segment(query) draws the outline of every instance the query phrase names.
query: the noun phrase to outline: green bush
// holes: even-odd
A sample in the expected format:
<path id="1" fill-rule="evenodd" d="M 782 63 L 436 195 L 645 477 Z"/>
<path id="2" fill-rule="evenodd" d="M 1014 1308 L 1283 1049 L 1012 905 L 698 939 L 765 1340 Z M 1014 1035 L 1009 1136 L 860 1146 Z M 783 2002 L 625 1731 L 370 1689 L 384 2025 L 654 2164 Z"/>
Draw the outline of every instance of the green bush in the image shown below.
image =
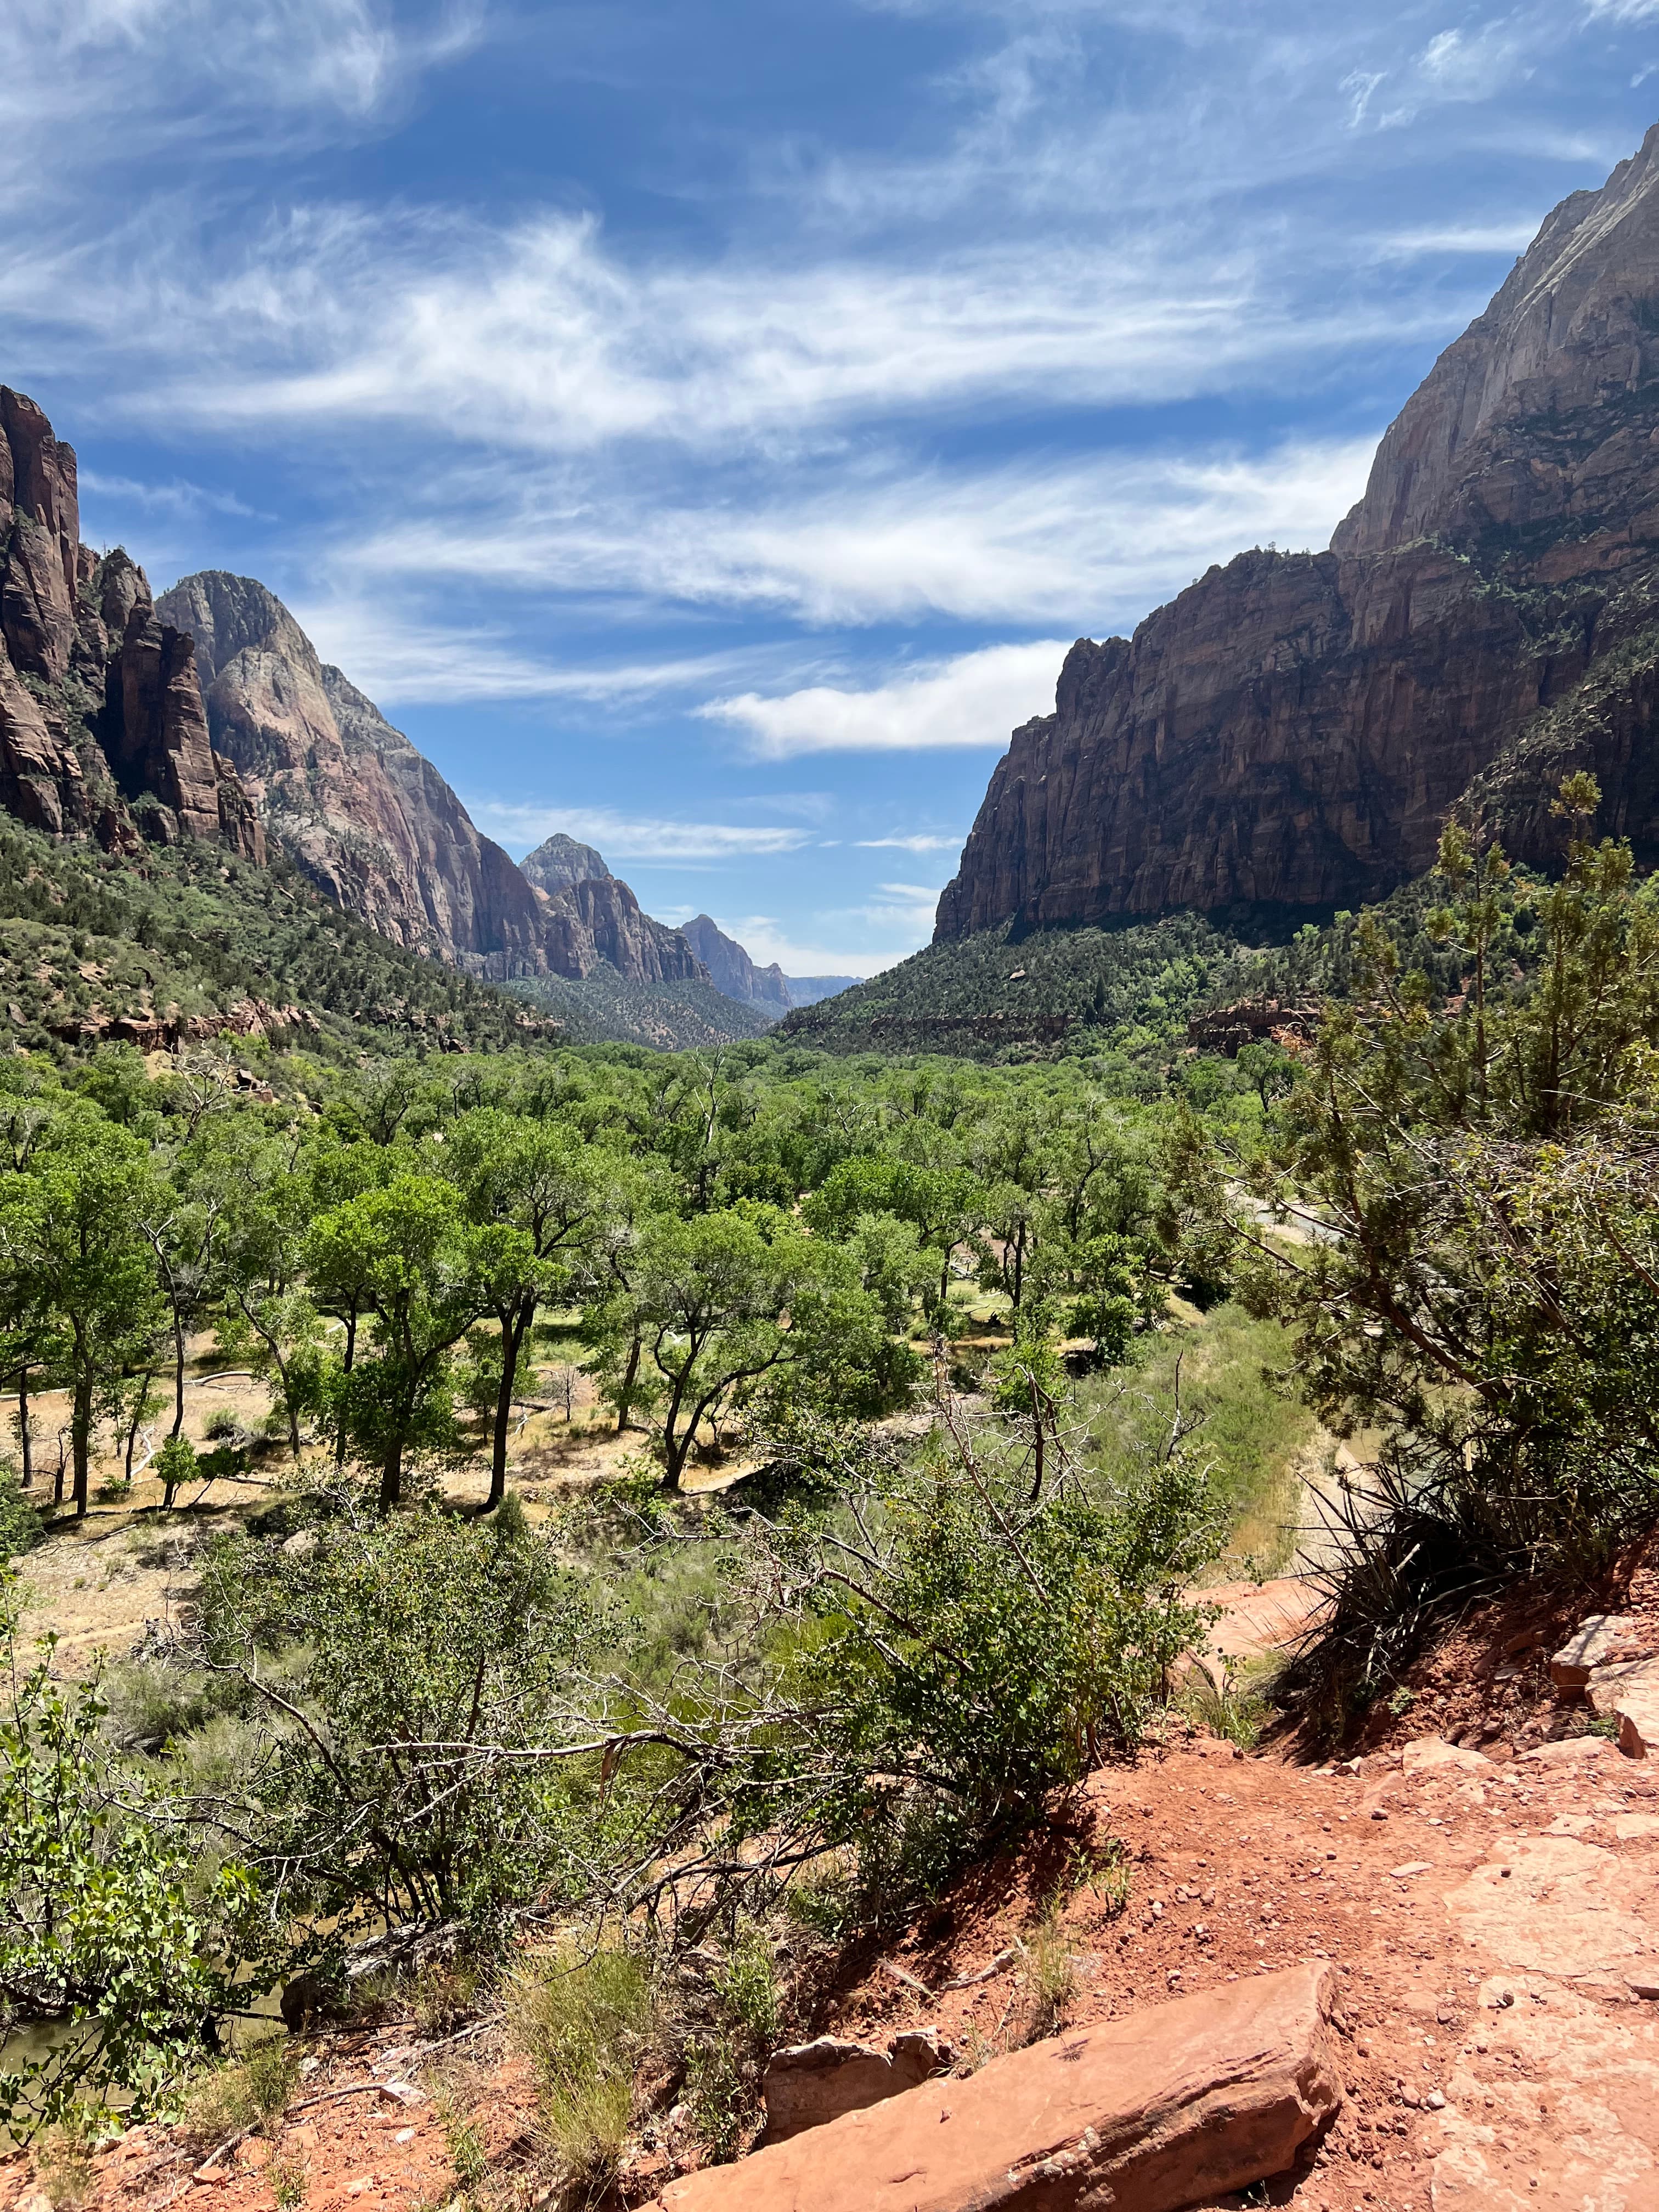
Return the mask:
<path id="1" fill-rule="evenodd" d="M 0 1563 L 27 1553 L 41 1540 L 45 1526 L 12 1468 L 0 1464 Z"/>

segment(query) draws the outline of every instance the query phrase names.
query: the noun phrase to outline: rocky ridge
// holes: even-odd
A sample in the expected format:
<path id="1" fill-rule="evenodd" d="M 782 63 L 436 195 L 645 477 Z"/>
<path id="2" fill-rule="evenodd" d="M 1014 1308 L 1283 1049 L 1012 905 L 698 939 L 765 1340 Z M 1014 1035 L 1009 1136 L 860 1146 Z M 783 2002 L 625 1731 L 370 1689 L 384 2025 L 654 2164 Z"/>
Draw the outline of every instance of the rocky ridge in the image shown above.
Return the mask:
<path id="1" fill-rule="evenodd" d="M 524 870 L 476 827 L 447 780 L 337 667 L 323 664 L 307 635 L 277 597 L 254 580 L 211 570 L 182 579 L 157 605 L 193 641 L 213 740 L 236 765 L 269 831 L 326 896 L 395 941 L 495 981 L 546 975 L 584 980 L 604 961 L 631 983 L 708 981 L 706 972 L 679 934 L 643 915 L 629 888 L 614 878 L 592 848 L 559 839 L 562 875 L 544 848 Z"/>
<path id="2" fill-rule="evenodd" d="M 681 933 L 706 967 L 715 987 L 730 997 L 760 1006 L 781 1015 L 795 1004 L 787 979 L 776 963 L 759 968 L 741 945 L 725 934 L 708 915 L 702 913 L 683 926 Z"/>
<path id="3" fill-rule="evenodd" d="M 1132 639 L 1079 640 L 1060 670 L 1054 711 L 1016 730 L 939 907 L 935 941 L 957 940 L 1003 923 L 1054 928 L 1190 908 L 1219 915 L 1322 909 L 1375 897 L 1431 865 L 1441 823 L 1456 804 L 1478 809 L 1522 858 L 1547 863 L 1559 835 L 1547 804 L 1560 773 L 1585 766 L 1601 781 L 1601 832 L 1629 836 L 1644 861 L 1659 860 L 1659 751 L 1650 734 L 1659 699 L 1659 125 L 1599 191 L 1575 193 L 1553 211 L 1488 309 L 1442 357 L 1381 442 L 1365 495 L 1322 554 L 1243 553 L 1148 617 Z"/>
<path id="4" fill-rule="evenodd" d="M 94 835 L 106 849 L 140 850 L 143 838 L 167 844 L 186 838 L 217 840 L 242 856 L 264 862 L 264 832 L 232 763 L 214 750 L 189 641 L 160 615 L 143 573 L 119 548 L 101 557 L 80 542 L 76 457 L 32 399 L 0 386 L 0 804 L 36 829 Z"/>

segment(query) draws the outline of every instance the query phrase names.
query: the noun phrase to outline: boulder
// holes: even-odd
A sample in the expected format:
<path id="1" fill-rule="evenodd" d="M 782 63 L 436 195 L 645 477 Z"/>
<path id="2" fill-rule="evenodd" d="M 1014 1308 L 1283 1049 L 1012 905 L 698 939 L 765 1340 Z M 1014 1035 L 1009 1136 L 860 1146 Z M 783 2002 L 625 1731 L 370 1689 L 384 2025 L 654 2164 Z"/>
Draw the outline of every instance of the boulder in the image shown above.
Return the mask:
<path id="1" fill-rule="evenodd" d="M 1586 1692 L 1597 1717 L 1617 1717 L 1620 1726 L 1618 1748 L 1629 1758 L 1645 1759 L 1659 1748 L 1659 1658 L 1650 1658 L 1597 1668 L 1590 1676 Z"/>
<path id="2" fill-rule="evenodd" d="M 1595 1667 L 1607 1662 L 1634 1632 L 1634 1622 L 1627 1616 L 1590 1615 L 1550 1662 L 1551 1680 L 1558 1689 L 1572 1694 L 1583 1692 Z"/>
<path id="3" fill-rule="evenodd" d="M 951 2046 L 930 2027 L 903 2032 L 891 2039 L 885 2049 L 830 2036 L 777 2051 L 770 2061 L 763 2085 L 767 2112 L 766 2142 L 776 2142 L 916 2087 L 934 2075 L 948 2072 L 956 2057 Z"/>
<path id="4" fill-rule="evenodd" d="M 1492 1764 L 1480 1753 L 1437 1736 L 1417 1740 L 1403 1747 L 1402 1768 L 1407 1778 L 1446 1768 L 1485 1771 Z"/>
<path id="5" fill-rule="evenodd" d="M 997 2058 L 969 2079 L 933 2081 L 759 2151 L 733 2166 L 710 2169 L 670 2182 L 653 2202 L 658 2212 L 1068 2212 L 1112 2206 L 1115 2212 L 1177 2212 L 1285 2172 L 1337 2111 L 1342 2094 L 1331 2014 L 1336 1979 L 1328 1966 L 1307 1966 L 1251 1978 L 1127 2015 Z"/>

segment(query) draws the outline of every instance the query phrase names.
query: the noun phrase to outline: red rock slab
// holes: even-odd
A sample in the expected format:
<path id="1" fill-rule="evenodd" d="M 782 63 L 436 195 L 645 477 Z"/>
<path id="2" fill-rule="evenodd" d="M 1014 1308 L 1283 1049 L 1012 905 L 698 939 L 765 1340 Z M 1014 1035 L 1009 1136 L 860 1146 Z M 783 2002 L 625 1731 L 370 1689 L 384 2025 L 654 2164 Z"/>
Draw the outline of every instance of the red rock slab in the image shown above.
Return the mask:
<path id="1" fill-rule="evenodd" d="M 656 2212 L 1078 2212 L 1109 2204 L 1113 2212 L 1174 2212 L 1283 2172 L 1335 2112 L 1343 2095 L 1330 2017 L 1335 1980 L 1328 1967 L 1310 1965 L 1259 1977 L 1057 2038 L 994 2060 L 969 2079 L 934 2081 L 726 2166 L 672 2181 L 655 2201 Z"/>

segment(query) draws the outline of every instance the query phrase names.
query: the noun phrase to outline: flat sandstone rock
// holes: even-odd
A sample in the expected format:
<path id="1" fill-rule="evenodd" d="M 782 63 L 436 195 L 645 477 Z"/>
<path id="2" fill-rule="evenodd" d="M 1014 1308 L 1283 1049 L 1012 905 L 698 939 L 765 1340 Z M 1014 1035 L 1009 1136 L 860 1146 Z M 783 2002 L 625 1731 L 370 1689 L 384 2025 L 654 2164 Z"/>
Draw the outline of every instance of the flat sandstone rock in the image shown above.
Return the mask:
<path id="1" fill-rule="evenodd" d="M 1330 2016 L 1335 1978 L 1328 1966 L 1310 1965 L 1261 1976 L 1103 2023 L 996 2059 L 970 2078 L 933 2081 L 726 2166 L 671 2181 L 654 2202 L 657 2212 L 1059 2212 L 1109 2204 L 1115 2212 L 1175 2212 L 1283 2172 L 1334 2113 L 1343 2096 Z"/>

